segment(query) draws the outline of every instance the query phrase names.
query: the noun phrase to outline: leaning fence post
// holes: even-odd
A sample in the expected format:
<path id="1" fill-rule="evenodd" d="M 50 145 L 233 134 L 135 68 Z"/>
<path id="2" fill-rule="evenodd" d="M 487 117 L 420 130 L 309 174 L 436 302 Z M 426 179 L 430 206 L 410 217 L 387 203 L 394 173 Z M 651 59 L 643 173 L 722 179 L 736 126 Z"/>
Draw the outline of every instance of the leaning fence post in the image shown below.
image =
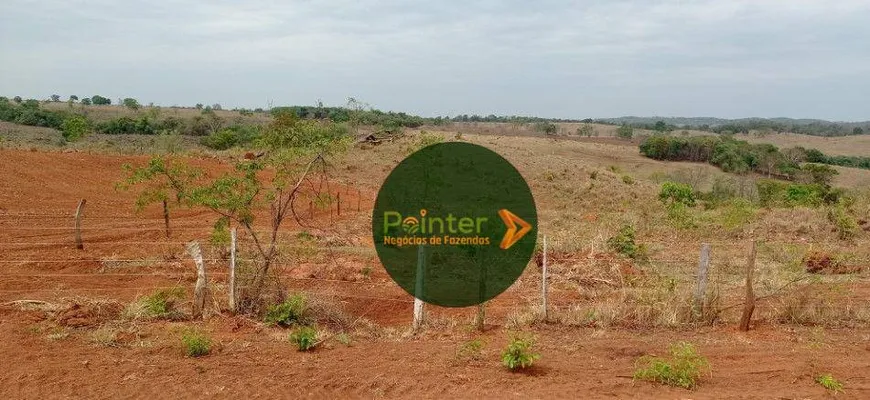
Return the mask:
<path id="1" fill-rule="evenodd" d="M 705 304 L 706 293 L 708 272 L 710 260 L 710 247 L 709 243 L 702 243 L 700 251 L 696 293 L 695 291 L 694 307 L 696 316 L 699 317 L 703 315 Z"/>
<path id="2" fill-rule="evenodd" d="M 746 296 L 744 304 L 744 308 L 740 323 L 740 330 L 744 331 L 748 331 L 755 305 L 755 299 L 753 287 L 753 277 L 756 260 L 756 242 L 753 240 L 750 245 L 750 252 L 747 260 L 746 273 Z"/>
<path id="3" fill-rule="evenodd" d="M 548 321 L 547 291 L 547 239 L 545 235 L 543 237 L 542 264 L 542 312 L 543 320 Z"/>
<path id="4" fill-rule="evenodd" d="M 415 296 L 413 313 L 413 325 L 412 330 L 416 333 L 422 325 L 424 317 L 424 303 L 421 298 L 423 294 L 425 265 L 425 252 L 423 246 L 418 246 L 418 257 L 416 275 Z"/>
<path id="5" fill-rule="evenodd" d="M 81 233 L 81 219 L 83 211 L 86 201 L 85 199 L 81 199 L 77 207 L 75 214 L 75 237 L 76 245 L 77 249 L 83 249 L 83 243 Z"/>
<path id="6" fill-rule="evenodd" d="M 199 244 L 195 240 L 187 244 L 187 250 L 195 262 L 197 270 L 197 277 L 194 294 L 194 300 L 192 313 L 192 317 L 195 319 L 202 317 L 205 303 L 206 281 L 206 272 Z"/>
<path id="7" fill-rule="evenodd" d="M 232 228 L 230 232 L 231 237 L 230 248 L 230 256 L 229 273 L 228 284 L 229 308 L 232 313 L 237 312 L 235 282 L 236 260 L 236 228 Z"/>

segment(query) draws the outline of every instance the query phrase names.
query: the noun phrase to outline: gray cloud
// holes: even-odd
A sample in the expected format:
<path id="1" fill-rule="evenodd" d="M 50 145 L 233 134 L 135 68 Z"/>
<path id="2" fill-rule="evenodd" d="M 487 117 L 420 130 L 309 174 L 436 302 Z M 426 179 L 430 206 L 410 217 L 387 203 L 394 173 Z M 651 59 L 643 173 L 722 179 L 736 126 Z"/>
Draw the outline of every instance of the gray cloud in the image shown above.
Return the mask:
<path id="1" fill-rule="evenodd" d="M 276 104 L 310 104 L 317 100 L 340 105 L 351 95 L 379 107 L 431 115 L 466 113 L 524 114 L 557 117 L 595 117 L 636 115 L 745 117 L 750 116 L 816 117 L 843 120 L 870 119 L 866 109 L 870 85 L 869 2 L 855 0 L 605 1 L 566 2 L 544 1 L 423 2 L 390 0 L 269 1 L 249 2 L 141 1 L 7 0 L 0 5 L 0 94 L 44 98 L 53 93 L 87 95 L 98 93 L 114 98 L 128 96 L 165 105 L 221 102 L 225 106 L 263 107 L 270 98 Z"/>

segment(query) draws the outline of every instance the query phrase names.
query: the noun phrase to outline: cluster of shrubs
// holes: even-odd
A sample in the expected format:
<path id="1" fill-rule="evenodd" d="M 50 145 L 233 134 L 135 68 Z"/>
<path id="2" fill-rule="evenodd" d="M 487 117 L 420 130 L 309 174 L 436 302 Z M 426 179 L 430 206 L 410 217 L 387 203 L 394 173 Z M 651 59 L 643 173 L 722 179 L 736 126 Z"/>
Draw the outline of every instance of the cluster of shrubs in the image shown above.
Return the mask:
<path id="1" fill-rule="evenodd" d="M 295 294 L 290 296 L 282 302 L 277 304 L 272 305 L 267 308 L 264 320 L 267 324 L 282 327 L 295 327 L 288 337 L 289 341 L 297 346 L 299 351 L 306 351 L 313 350 L 319 342 L 319 331 L 314 325 L 315 319 L 308 305 L 306 297 L 300 294 Z"/>
<path id="2" fill-rule="evenodd" d="M 255 142 L 261 136 L 261 128 L 257 126 L 241 125 L 235 125 L 220 130 L 203 138 L 201 142 L 204 146 L 217 150 L 224 150 L 239 146 L 246 146 Z"/>
<path id="3" fill-rule="evenodd" d="M 824 207 L 827 211 L 827 217 L 833 226 L 840 239 L 847 240 L 856 236 L 860 231 L 861 227 L 854 210 L 855 198 L 845 190 L 819 181 L 804 183 L 789 182 L 771 179 L 758 179 L 748 188 L 732 179 L 719 179 L 714 182 L 712 190 L 708 192 L 695 191 L 690 184 L 671 182 L 664 182 L 659 193 L 659 197 L 666 207 L 669 221 L 682 228 L 695 227 L 694 217 L 688 210 L 695 206 L 699 200 L 703 202 L 703 207 L 708 210 L 725 207 L 720 214 L 722 226 L 728 229 L 739 227 L 751 221 L 757 207 L 773 208 L 778 207 L 806 207 L 815 208 Z M 623 243 L 634 243 L 623 239 L 633 237 L 622 232 L 607 242 L 616 251 L 630 256 L 632 248 Z"/>
<path id="4" fill-rule="evenodd" d="M 766 207 L 794 207 L 798 206 L 813 207 L 836 204 L 844 194 L 843 189 L 834 188 L 830 186 L 817 183 L 792 183 L 769 179 L 759 179 L 756 183 L 758 194 L 758 199 L 761 206 Z"/>
<path id="5" fill-rule="evenodd" d="M 860 156 L 842 156 L 844 155 L 832 156 L 827 155 L 816 149 L 805 150 L 806 157 L 806 161 L 816 163 L 834 165 L 855 168 L 870 169 L 870 157 Z"/>
<path id="6" fill-rule="evenodd" d="M 39 101 L 31 99 L 22 101 L 20 105 L 16 105 L 4 98 L 0 100 L 0 120 L 24 125 L 45 127 L 57 129 L 60 129 L 63 122 L 69 115 L 63 112 L 58 112 L 41 109 Z"/>
<path id="7" fill-rule="evenodd" d="M 842 156 L 830 157 L 817 150 L 798 147 L 781 150 L 772 144 L 753 144 L 727 136 L 706 136 L 684 137 L 653 135 L 645 139 L 639 146 L 641 154 L 647 157 L 660 160 L 703 162 L 719 167 L 725 172 L 742 173 L 754 172 L 794 180 L 808 172 L 801 167 L 802 162 L 839 165 L 870 168 L 870 157 L 850 157 Z M 832 169 L 820 170 L 817 166 L 810 174 L 821 172 L 832 175 L 837 173 Z"/>

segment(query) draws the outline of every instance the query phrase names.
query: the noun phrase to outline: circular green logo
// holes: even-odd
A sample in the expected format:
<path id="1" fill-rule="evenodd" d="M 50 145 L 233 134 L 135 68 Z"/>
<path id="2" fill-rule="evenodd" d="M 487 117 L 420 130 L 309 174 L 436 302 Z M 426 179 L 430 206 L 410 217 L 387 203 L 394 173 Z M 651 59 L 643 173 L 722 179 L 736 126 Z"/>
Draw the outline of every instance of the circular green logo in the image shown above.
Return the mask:
<path id="1" fill-rule="evenodd" d="M 519 278 L 533 254 L 537 236 L 537 212 L 530 188 L 518 171 L 500 155 L 482 146 L 457 141 L 428 146 L 410 155 L 391 172 L 379 191 L 374 208 L 372 222 L 373 237 L 377 254 L 391 277 L 408 293 L 428 303 L 449 307 L 461 307 L 483 303 L 502 293 Z"/>

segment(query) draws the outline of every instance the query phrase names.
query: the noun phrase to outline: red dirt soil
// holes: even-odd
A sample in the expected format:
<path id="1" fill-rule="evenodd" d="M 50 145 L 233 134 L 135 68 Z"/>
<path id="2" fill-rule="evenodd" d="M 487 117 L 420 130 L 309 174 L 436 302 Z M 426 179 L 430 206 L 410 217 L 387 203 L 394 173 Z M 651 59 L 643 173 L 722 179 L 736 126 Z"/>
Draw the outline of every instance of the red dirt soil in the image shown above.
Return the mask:
<path id="1" fill-rule="evenodd" d="M 487 343 L 480 361 L 457 361 L 457 347 L 478 335 L 433 327 L 417 338 L 403 335 L 411 319 L 411 298 L 389 280 L 379 263 L 364 277 L 358 272 L 372 257 L 335 253 L 322 265 L 305 265 L 286 273 L 290 287 L 334 295 L 353 317 L 362 316 L 386 327 L 379 333 L 361 334 L 348 346 L 330 340 L 313 353 L 297 352 L 286 340 L 287 331 L 220 313 L 201 323 L 163 321 L 140 323 L 134 337 L 116 337 L 119 347 L 102 347 L 87 338 L 119 310 L 113 307 L 68 309 L 56 317 L 8 302 L 26 299 L 62 304 L 70 298 L 107 299 L 122 305 L 163 285 L 191 287 L 196 274 L 183 252 L 184 242 L 206 239 L 216 216 L 209 213 L 180 210 L 173 215 L 173 237 L 163 238 L 161 211 L 156 206 L 136 215 L 132 209 L 134 194 L 115 190 L 124 163 L 144 163 L 148 157 L 76 153 L 52 153 L 0 150 L 0 327 L 3 372 L 0 376 L 0 398 L 289 397 L 412 398 L 824 398 L 832 395 L 813 381 L 816 375 L 830 372 L 846 386 L 836 398 L 870 398 L 870 334 L 865 330 L 830 330 L 761 324 L 745 334 L 723 326 L 690 331 L 638 331 L 573 328 L 543 324 L 533 326 L 542 358 L 527 373 L 509 373 L 500 364 L 500 352 L 507 340 L 502 324 L 505 314 L 525 304 L 524 296 L 512 290 L 495 300 L 488 315 L 494 323 L 481 335 Z M 670 343 L 681 340 L 694 342 L 713 367 L 694 391 L 631 380 L 637 358 L 646 354 L 664 355 Z M 209 332 L 217 343 L 212 354 L 201 358 L 185 358 L 179 339 L 181 330 L 193 324 Z M 85 250 L 76 250 L 72 237 L 72 214 L 79 199 L 87 199 L 84 238 Z M 361 212 L 347 211 L 340 217 L 322 213 L 319 220 L 344 219 L 355 224 L 358 232 L 366 232 L 370 192 L 364 193 Z M 474 310 L 431 310 L 432 315 L 468 323 Z M 215 174 L 229 165 L 217 159 L 195 159 L 197 165 Z M 341 238 L 350 247 L 366 247 L 364 234 Z M 341 199 L 356 205 L 358 191 L 347 187 Z M 143 260 L 152 261 L 132 267 L 111 260 Z M 553 304 L 568 304 L 573 298 L 555 296 Z M 301 229 L 288 223 L 288 234 Z"/>

